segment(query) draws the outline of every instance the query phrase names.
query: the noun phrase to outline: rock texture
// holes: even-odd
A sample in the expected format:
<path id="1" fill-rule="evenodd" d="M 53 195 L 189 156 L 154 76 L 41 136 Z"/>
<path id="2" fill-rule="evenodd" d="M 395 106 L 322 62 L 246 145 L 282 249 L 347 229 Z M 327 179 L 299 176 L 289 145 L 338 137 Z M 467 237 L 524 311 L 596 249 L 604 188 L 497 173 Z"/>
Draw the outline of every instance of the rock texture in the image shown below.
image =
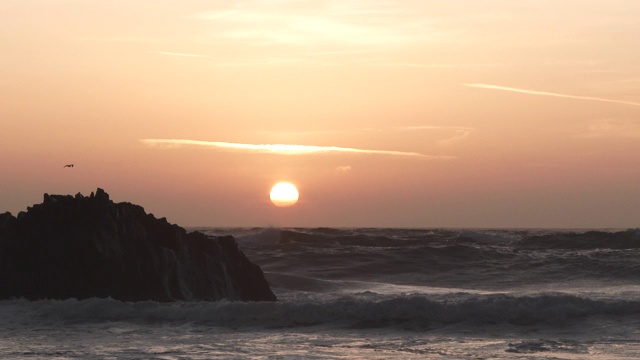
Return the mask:
<path id="1" fill-rule="evenodd" d="M 180 227 L 146 213 L 142 207 L 128 203 L 113 203 L 101 188 L 87 197 L 80 195 L 44 195 L 43 203 L 31 207 L 14 217 L 10 213 L 0 214 L 0 298 L 23 297 L 27 299 L 109 297 L 125 301 L 219 300 L 223 299 L 256 301 L 276 299 L 258 266 L 250 262 L 240 250 L 233 237 L 210 237 L 198 232 L 188 233 Z"/>

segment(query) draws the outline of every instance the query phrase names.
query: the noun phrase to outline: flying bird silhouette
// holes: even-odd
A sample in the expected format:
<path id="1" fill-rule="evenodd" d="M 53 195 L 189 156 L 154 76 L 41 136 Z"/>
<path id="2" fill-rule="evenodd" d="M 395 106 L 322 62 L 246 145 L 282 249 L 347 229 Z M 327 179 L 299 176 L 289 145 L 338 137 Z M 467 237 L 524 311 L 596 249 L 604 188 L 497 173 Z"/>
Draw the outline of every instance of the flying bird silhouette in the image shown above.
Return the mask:
<path id="1" fill-rule="evenodd" d="M 63 166 L 65 169 L 67 167 L 72 168 L 75 166 L 72 164 L 68 164 Z"/>

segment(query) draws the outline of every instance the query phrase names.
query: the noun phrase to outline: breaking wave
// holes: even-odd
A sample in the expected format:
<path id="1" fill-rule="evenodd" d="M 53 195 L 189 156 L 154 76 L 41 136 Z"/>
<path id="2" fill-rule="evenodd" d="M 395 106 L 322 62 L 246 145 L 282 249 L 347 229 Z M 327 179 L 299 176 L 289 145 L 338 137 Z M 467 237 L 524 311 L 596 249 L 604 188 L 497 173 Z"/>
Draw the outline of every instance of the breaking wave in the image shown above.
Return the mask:
<path id="1" fill-rule="evenodd" d="M 181 302 L 172 304 L 151 302 L 123 302 L 110 299 L 62 300 L 44 300 L 32 302 L 24 300 L 9 300 L 0 302 L 0 314 L 8 327 L 29 321 L 39 324 L 66 322 L 72 323 L 122 321 L 185 324 L 239 328 L 253 327 L 268 328 L 326 325 L 357 328 L 399 326 L 421 328 L 429 328 L 454 323 L 527 325 L 545 323 L 552 325 L 599 315 L 630 317 L 640 317 L 640 301 L 622 300 L 602 300 L 559 293 L 540 294 L 519 296 L 502 294 L 483 295 L 464 293 L 443 297 L 418 295 L 386 296 L 366 292 L 349 296 L 336 297 L 332 299 L 276 302 Z"/>
<path id="2" fill-rule="evenodd" d="M 269 273 L 308 277 L 312 283 L 316 280 L 370 280 L 383 279 L 393 284 L 462 287 L 474 286 L 483 289 L 503 289 L 569 281 L 613 281 L 632 282 L 640 278 L 640 229 L 615 232 L 603 231 L 578 232 L 545 230 L 469 230 L 391 229 L 279 229 L 253 229 L 251 233 L 238 235 L 238 242 L 249 257 Z M 312 288 L 315 284 L 309 283 L 297 289 Z M 319 284 L 318 289 L 327 288 L 325 284 Z"/>

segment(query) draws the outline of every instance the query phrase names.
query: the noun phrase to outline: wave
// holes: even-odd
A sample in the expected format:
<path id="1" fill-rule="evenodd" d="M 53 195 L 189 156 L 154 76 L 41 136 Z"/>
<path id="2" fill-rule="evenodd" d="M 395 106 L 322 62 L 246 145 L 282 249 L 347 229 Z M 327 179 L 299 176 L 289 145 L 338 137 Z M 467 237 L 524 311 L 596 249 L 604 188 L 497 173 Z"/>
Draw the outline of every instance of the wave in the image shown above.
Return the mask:
<path id="1" fill-rule="evenodd" d="M 524 248 L 575 249 L 610 248 L 617 249 L 640 248 L 640 229 L 630 229 L 623 231 L 612 231 L 602 230 L 598 231 L 538 230 L 508 230 L 504 229 L 488 230 L 407 229 L 363 228 L 344 229 L 324 228 L 301 228 L 289 229 L 271 228 L 229 229 L 225 233 L 224 229 L 203 229 L 199 230 L 216 235 L 225 234 L 232 232 L 237 237 L 239 242 L 268 245 L 281 244 L 304 244 L 385 247 L 392 247 L 412 245 L 429 245 L 436 246 L 456 244 L 495 245 L 511 245 Z"/>
<path id="2" fill-rule="evenodd" d="M 356 229 L 336 229 L 328 228 L 306 229 L 288 229 L 268 228 L 256 233 L 238 237 L 239 243 L 255 245 L 296 244 L 317 245 L 324 246 L 328 245 L 381 247 L 404 246 L 412 244 L 422 244 L 430 239 L 427 237 L 411 238 L 395 236 L 391 237 L 385 236 L 391 231 L 382 229 L 378 230 Z"/>
<path id="3" fill-rule="evenodd" d="M 66 322 L 90 322 L 123 321 L 201 325 L 240 328 L 252 327 L 269 328 L 326 325 L 356 328 L 400 326 L 410 329 L 429 328 L 455 323 L 488 324 L 505 323 L 519 325 L 546 324 L 555 325 L 594 316 L 640 317 L 640 301 L 622 300 L 600 300 L 559 293 L 518 296 L 503 294 L 483 295 L 464 293 L 433 297 L 421 295 L 387 296 L 366 292 L 358 294 L 327 299 L 313 298 L 282 302 L 183 302 L 170 304 L 151 302 L 122 302 L 110 299 L 62 300 L 46 300 L 31 302 L 24 300 L 9 300 L 0 302 L 0 314 L 7 326 L 20 326 L 31 322 L 39 324 Z"/>
<path id="4" fill-rule="evenodd" d="M 633 249 L 640 249 L 640 229 L 627 229 L 629 230 L 616 232 L 598 231 L 576 232 L 561 232 L 528 237 L 517 243 L 519 247 L 530 249 Z"/>
<path id="5" fill-rule="evenodd" d="M 310 230 L 294 229 L 296 230 L 270 228 L 251 235 L 240 236 L 237 240 L 240 244 L 251 247 L 260 246 L 273 248 L 274 246 L 291 251 L 302 251 L 332 253 L 331 249 L 337 249 L 339 254 L 347 254 L 351 252 L 371 254 L 378 252 L 384 255 L 416 254 L 416 250 L 426 257 L 440 258 L 445 257 L 477 258 L 482 257 L 500 257 L 495 248 L 482 243 L 478 244 L 471 237 L 470 233 L 421 231 L 414 233 L 406 234 L 411 230 L 375 229 L 327 229 L 323 228 Z M 481 238 L 498 238 L 503 242 L 506 236 L 485 235 Z M 482 237 L 479 233 L 476 238 Z"/>
<path id="6" fill-rule="evenodd" d="M 636 283 L 640 277 L 640 230 L 614 231 L 525 230 L 384 229 L 342 229 L 326 228 L 304 229 L 296 228 L 282 229 L 274 228 L 264 229 L 252 228 L 239 231 L 238 242 L 249 258 L 258 264 L 269 275 L 272 286 L 293 290 L 319 292 L 343 292 L 344 287 L 336 285 L 336 281 L 355 281 L 378 282 L 401 285 L 475 289 L 479 290 L 540 289 L 562 289 L 565 285 L 587 284 L 597 287 L 611 283 L 622 285 Z"/>

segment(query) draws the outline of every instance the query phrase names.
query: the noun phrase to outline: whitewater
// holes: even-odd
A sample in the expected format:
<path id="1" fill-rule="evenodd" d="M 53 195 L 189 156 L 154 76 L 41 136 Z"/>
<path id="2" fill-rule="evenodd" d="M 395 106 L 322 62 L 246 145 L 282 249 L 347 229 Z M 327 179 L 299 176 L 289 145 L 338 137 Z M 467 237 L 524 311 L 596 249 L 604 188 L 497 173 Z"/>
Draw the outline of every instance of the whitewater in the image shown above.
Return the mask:
<path id="1" fill-rule="evenodd" d="M 474 230 L 446 229 L 361 229 L 193 228 L 212 236 L 233 235 L 248 258 L 260 266 L 279 300 L 275 302 L 124 302 L 108 299 L 26 301 L 22 299 L 0 301 L 0 359 L 428 359 L 635 359 L 640 357 L 640 229 L 599 231 L 524 229 Z"/>

